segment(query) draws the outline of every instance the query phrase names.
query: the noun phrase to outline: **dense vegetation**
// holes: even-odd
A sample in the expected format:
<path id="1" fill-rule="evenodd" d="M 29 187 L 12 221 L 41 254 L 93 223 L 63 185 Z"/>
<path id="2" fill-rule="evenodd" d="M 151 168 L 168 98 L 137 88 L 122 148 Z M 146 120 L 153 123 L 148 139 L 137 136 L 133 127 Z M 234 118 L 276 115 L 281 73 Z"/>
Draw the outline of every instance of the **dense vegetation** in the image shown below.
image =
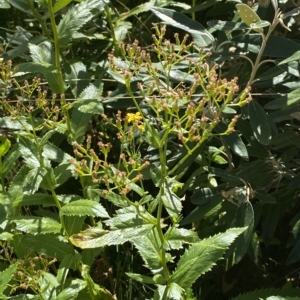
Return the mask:
<path id="1" fill-rule="evenodd" d="M 300 299 L 300 224 L 299 121 L 300 77 L 299 0 L 244 1 L 236 0 L 151 1 L 61 0 L 1 0 L 1 44 L 0 157 L 0 298 L 17 300 L 36 299 L 50 300 L 77 299 L 192 299 L 277 300 Z"/>

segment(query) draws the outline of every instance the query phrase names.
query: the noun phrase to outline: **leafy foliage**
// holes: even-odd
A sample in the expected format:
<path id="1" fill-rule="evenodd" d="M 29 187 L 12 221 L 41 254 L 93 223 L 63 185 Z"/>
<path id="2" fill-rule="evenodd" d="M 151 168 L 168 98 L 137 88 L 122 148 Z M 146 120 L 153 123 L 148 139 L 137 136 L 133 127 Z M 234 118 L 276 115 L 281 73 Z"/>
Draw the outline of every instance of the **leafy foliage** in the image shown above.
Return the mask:
<path id="1" fill-rule="evenodd" d="M 4 0 L 0 6 L 16 24 L 3 18 L 1 35 L 0 170 L 0 218 L 1 276 L 0 289 L 1 299 L 205 299 L 299 299 L 299 279 L 295 276 L 299 262 L 299 119 L 299 42 L 297 38 L 300 11 L 293 1 L 235 1 L 216 0 L 181 3 L 174 1 L 112 1 L 86 0 L 78 1 Z M 246 278 L 243 287 L 239 287 L 240 278 Z"/>

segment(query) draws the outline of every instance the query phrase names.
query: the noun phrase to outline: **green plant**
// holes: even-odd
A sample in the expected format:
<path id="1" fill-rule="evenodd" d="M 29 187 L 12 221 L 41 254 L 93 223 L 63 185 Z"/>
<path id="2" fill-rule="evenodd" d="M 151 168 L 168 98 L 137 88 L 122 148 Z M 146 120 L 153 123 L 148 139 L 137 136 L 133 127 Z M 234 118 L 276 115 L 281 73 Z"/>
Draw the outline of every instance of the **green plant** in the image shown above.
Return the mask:
<path id="1" fill-rule="evenodd" d="M 270 87 L 270 79 L 275 81 L 275 87 L 294 89 L 293 76 L 298 76 L 296 63 L 299 45 L 289 39 L 273 34 L 280 24 L 287 30 L 282 20 L 292 20 L 298 13 L 298 9 L 282 14 L 277 10 L 278 2 L 274 0 L 268 9 L 273 20 L 265 21 L 247 6 L 239 4 L 233 21 L 210 21 L 211 31 L 182 14 L 169 9 L 142 4 L 119 17 L 112 3 L 87 0 L 77 4 L 66 1 L 9 1 L 10 4 L 35 17 L 33 22 L 43 35 L 32 37 L 35 32 L 19 27 L 17 38 L 7 34 L 6 38 L 12 46 L 1 62 L 1 112 L 0 125 L 4 130 L 0 140 L 0 169 L 1 191 L 0 203 L 1 277 L 0 291 L 4 299 L 139 299 L 149 297 L 156 299 L 201 299 L 212 296 L 203 277 L 215 264 L 229 271 L 242 261 L 247 253 L 258 267 L 262 265 L 260 257 L 261 239 L 267 245 L 274 243 L 275 228 L 287 211 L 293 217 L 291 223 L 293 235 L 286 245 L 293 247 L 287 259 L 288 265 L 298 261 L 298 227 L 297 198 L 298 187 L 297 162 L 297 121 L 290 128 L 285 121 L 290 119 L 298 100 L 298 89 L 273 101 L 263 98 L 258 103 L 255 93 Z M 182 40 L 177 33 L 171 35 L 165 26 L 154 25 L 153 46 L 145 50 L 138 42 L 120 43 L 127 36 L 118 31 L 124 25 L 128 34 L 132 23 L 122 21 L 151 8 L 152 13 L 170 25 L 189 32 Z M 281 290 L 273 288 L 238 296 L 234 299 L 299 297 L 299 292 L 290 286 Z M 98 38 L 95 28 L 105 35 L 108 29 L 112 39 L 101 38 L 107 42 L 98 52 L 84 48 L 84 41 Z M 107 48 L 112 52 L 103 63 L 91 62 L 91 53 L 101 60 Z M 192 15 L 204 8 L 193 1 Z M 14 70 L 8 58 L 17 58 L 19 65 Z M 111 82 L 105 85 L 103 80 L 105 69 Z M 101 15 L 107 18 L 108 26 L 96 17 Z M 216 41 L 214 30 L 224 31 Z M 51 94 L 42 88 L 47 80 Z M 290 48 L 282 50 L 279 43 L 284 42 Z M 198 293 L 199 276 L 202 281 L 202 291 Z M 168 4 L 181 5 L 175 2 L 161 3 L 161 7 Z M 233 58 L 237 63 L 231 69 Z M 225 255 L 224 265 L 219 261 Z M 244 22 L 237 22 L 238 15 Z M 24 35 L 26 44 L 21 44 Z"/>

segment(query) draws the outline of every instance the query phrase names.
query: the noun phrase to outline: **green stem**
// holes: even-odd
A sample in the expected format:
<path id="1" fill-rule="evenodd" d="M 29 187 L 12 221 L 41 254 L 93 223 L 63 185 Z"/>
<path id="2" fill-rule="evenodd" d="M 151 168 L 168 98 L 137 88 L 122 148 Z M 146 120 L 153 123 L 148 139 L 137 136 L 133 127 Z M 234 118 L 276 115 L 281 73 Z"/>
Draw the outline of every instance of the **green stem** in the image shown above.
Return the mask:
<path id="1" fill-rule="evenodd" d="M 62 94 L 64 93 L 64 85 L 61 68 L 60 63 L 60 54 L 59 39 L 57 30 L 57 26 L 55 21 L 53 9 L 52 4 L 52 0 L 48 0 L 48 10 L 52 28 L 53 36 L 55 51 L 55 63 L 57 71 L 57 77 L 59 88 L 59 93 Z"/>
<path id="2" fill-rule="evenodd" d="M 5 190 L 5 182 L 3 174 L 3 167 L 2 156 L 0 156 L 0 164 L 1 178 L 2 192 L 6 191 Z"/>
<path id="3" fill-rule="evenodd" d="M 106 6 L 105 9 L 107 19 L 113 41 L 114 47 L 114 55 L 117 56 L 120 54 L 119 44 L 118 43 L 115 33 L 114 29 L 115 27 L 112 21 L 110 10 L 109 6 Z"/>
<path id="4" fill-rule="evenodd" d="M 33 2 L 31 1 L 27 1 L 28 6 L 29 5 L 32 12 L 34 16 L 41 26 L 44 33 L 47 37 L 47 38 L 51 40 L 51 37 L 48 30 L 46 25 L 42 17 L 36 10 L 33 5 Z M 47 1 L 50 2 L 50 1 L 51 0 Z"/>

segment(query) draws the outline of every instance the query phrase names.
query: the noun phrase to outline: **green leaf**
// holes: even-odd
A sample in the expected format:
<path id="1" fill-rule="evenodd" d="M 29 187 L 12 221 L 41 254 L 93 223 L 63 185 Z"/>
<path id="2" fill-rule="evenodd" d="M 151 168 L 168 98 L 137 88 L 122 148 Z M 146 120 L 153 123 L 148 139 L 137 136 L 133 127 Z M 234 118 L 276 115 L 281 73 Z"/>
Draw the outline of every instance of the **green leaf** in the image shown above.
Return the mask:
<path id="1" fill-rule="evenodd" d="M 91 228 L 84 231 L 78 234 L 72 235 L 69 239 L 71 243 L 77 247 L 84 249 L 89 248 L 95 248 L 102 247 L 110 245 L 119 245 L 124 243 L 130 240 L 135 236 L 139 236 L 140 239 L 145 235 L 152 229 L 153 225 L 146 224 L 138 227 L 128 228 L 119 230 L 109 231 L 110 232 L 97 228 Z"/>
<path id="2" fill-rule="evenodd" d="M 279 205 L 273 204 L 264 204 L 262 214 L 261 226 L 262 228 L 261 233 L 265 244 L 266 244 L 267 247 L 271 242 L 274 236 L 275 231 L 277 227 L 278 222 L 280 218 L 280 209 Z"/>
<path id="3" fill-rule="evenodd" d="M 108 214 L 102 205 L 94 201 L 85 199 L 81 199 L 83 200 L 79 200 L 73 201 L 63 206 L 61 210 L 60 211 L 60 215 L 71 216 L 89 216 L 98 217 L 109 218 Z"/>
<path id="4" fill-rule="evenodd" d="M 77 299 L 75 298 L 79 295 L 77 294 L 86 287 L 87 283 L 86 281 L 79 279 L 75 279 L 73 280 L 72 280 L 69 286 L 65 288 L 64 289 L 61 293 L 57 295 L 56 300 L 62 300 Z"/>
<path id="5" fill-rule="evenodd" d="M 10 4 L 6 1 L 8 0 L 1 0 L 0 3 L 0 9 L 9 9 L 10 8 Z"/>
<path id="6" fill-rule="evenodd" d="M 272 137 L 271 133 L 271 129 L 268 121 L 267 116 L 263 108 L 254 100 L 250 102 L 248 106 L 249 110 L 249 116 L 252 129 L 255 137 L 260 143 L 264 145 L 268 145 L 270 142 Z"/>
<path id="7" fill-rule="evenodd" d="M 289 62 L 296 61 L 300 59 L 300 51 L 296 51 L 293 55 L 281 61 L 278 65 L 281 65 Z"/>
<path id="8" fill-rule="evenodd" d="M 272 35 L 268 39 L 266 47 L 263 54 L 264 56 L 279 57 L 285 58 L 290 56 L 294 54 L 295 52 L 300 50 L 300 44 L 297 43 L 287 38 L 283 37 Z M 231 41 L 236 46 L 246 51 L 257 53 L 259 52 L 261 47 L 262 39 L 260 34 L 249 34 L 233 37 Z"/>
<path id="9" fill-rule="evenodd" d="M 54 52 L 52 48 L 52 44 L 50 42 L 46 41 L 39 44 L 40 45 L 29 44 L 28 48 L 29 46 L 30 55 L 34 63 L 38 64 L 47 68 L 55 64 L 55 59 Z"/>
<path id="10" fill-rule="evenodd" d="M 54 199 L 52 195 L 48 194 L 40 193 L 36 193 L 29 195 L 25 195 L 20 199 L 18 199 L 13 202 L 13 206 L 24 205 L 22 206 L 36 205 L 51 206 L 55 206 L 56 204 Z"/>
<path id="11" fill-rule="evenodd" d="M 160 239 L 155 238 L 158 233 L 157 234 L 157 230 L 151 230 L 148 234 L 144 235 L 141 239 L 138 235 L 132 236 L 131 241 L 137 249 L 145 264 L 145 267 L 149 268 L 153 273 L 156 273 L 162 269 L 162 266 L 160 258 L 161 249 L 163 246 L 161 243 Z M 170 260 L 170 257 L 166 256 L 167 260 Z"/>
<path id="12" fill-rule="evenodd" d="M 234 132 L 232 132 L 232 133 L 228 135 L 223 135 L 219 137 L 223 140 L 224 140 L 225 144 L 237 155 L 248 161 L 249 159 L 249 157 L 246 146 L 245 145 L 238 133 Z M 227 127 L 225 124 L 218 124 L 215 128 L 215 129 L 218 133 L 222 133 L 226 131 Z"/>
<path id="13" fill-rule="evenodd" d="M 57 291 L 56 287 L 57 288 L 59 284 L 56 278 L 51 274 L 44 271 L 42 271 L 40 276 L 38 277 L 38 281 L 37 283 L 40 289 L 41 298 L 46 299 L 52 300 L 56 299 Z"/>
<path id="14" fill-rule="evenodd" d="M 155 6 L 156 2 L 155 0 L 151 0 L 147 2 L 139 5 L 135 7 L 129 11 L 121 14 L 119 18 L 119 20 L 123 20 L 131 16 L 136 16 L 141 13 L 149 11 L 151 8 Z"/>
<path id="15" fill-rule="evenodd" d="M 31 168 L 35 168 L 40 167 L 40 162 L 39 151 L 37 146 L 33 140 L 26 136 L 22 135 L 20 136 L 19 137 L 19 145 L 21 154 L 24 159 L 26 164 Z"/>
<path id="16" fill-rule="evenodd" d="M 210 201 L 201 205 L 200 205 L 195 209 L 179 223 L 181 224 L 179 225 L 183 226 L 191 223 L 197 221 L 201 220 L 204 216 L 220 204 L 223 199 L 218 194 L 218 196 L 211 198 Z"/>
<path id="17" fill-rule="evenodd" d="M 182 228 L 170 227 L 164 235 L 166 243 L 167 243 L 167 250 L 175 249 L 179 249 L 183 247 L 181 246 L 186 243 L 191 244 L 199 241 L 198 235 L 194 232 L 190 230 Z"/>
<path id="18" fill-rule="evenodd" d="M 6 154 L 9 150 L 11 146 L 11 141 L 10 143 L 9 139 L 4 136 L 0 136 L 0 158 Z"/>
<path id="19" fill-rule="evenodd" d="M 89 266 L 85 265 L 82 265 L 82 269 L 81 274 L 87 284 L 87 288 L 89 293 L 89 296 L 91 300 L 115 300 L 115 296 L 114 298 L 109 291 L 94 282 L 89 273 Z"/>
<path id="20" fill-rule="evenodd" d="M 104 221 L 105 224 L 113 228 L 122 229 L 135 227 L 147 224 L 149 224 L 150 220 L 151 220 L 154 225 L 156 223 L 156 219 L 150 214 L 146 211 L 144 207 L 140 206 L 138 207 L 139 215 L 137 213 L 137 208 L 131 206 L 125 208 L 119 209 L 115 212 L 118 214 L 114 217 L 108 220 Z"/>
<path id="21" fill-rule="evenodd" d="M 161 198 L 165 208 L 170 216 L 173 217 L 179 216 L 180 213 L 182 209 L 183 208 L 182 203 L 178 196 L 169 189 L 167 187 L 165 195 L 162 195 Z"/>
<path id="22" fill-rule="evenodd" d="M 66 280 L 70 269 L 75 270 L 76 270 L 76 262 L 77 262 L 81 260 L 81 255 L 77 253 L 73 253 L 65 256 L 60 263 L 57 272 L 57 279 L 60 284 L 64 284 Z"/>
<path id="23" fill-rule="evenodd" d="M 54 14 L 55 13 L 67 6 L 67 5 L 73 1 L 74 0 L 60 0 L 56 2 L 52 9 L 53 9 Z"/>
<path id="24" fill-rule="evenodd" d="M 10 281 L 17 269 L 18 265 L 18 263 L 13 263 L 15 264 L 11 264 L 8 268 L 1 272 L 0 289 L 0 297 L 2 293 L 3 294 L 4 291 L 7 287 Z"/>
<path id="25" fill-rule="evenodd" d="M 218 234 L 214 236 L 201 241 L 190 246 L 180 258 L 176 269 L 169 279 L 169 283 L 174 283 L 178 284 L 181 288 L 186 289 L 190 288 L 197 278 L 208 271 L 214 266 L 217 261 L 221 259 L 224 253 L 230 245 L 246 228 L 232 228 L 223 233 Z"/>
<path id="26" fill-rule="evenodd" d="M 101 82 L 99 86 L 97 86 L 94 84 L 89 85 L 88 87 L 84 89 L 80 95 L 80 99 L 75 101 L 72 105 L 72 106 L 76 108 L 80 111 L 84 113 L 93 114 L 102 114 L 104 111 L 102 102 L 100 100 L 103 90 L 103 85 Z"/>
<path id="27" fill-rule="evenodd" d="M 140 274 L 130 273 L 126 272 L 125 274 L 130 278 L 141 283 L 148 284 L 155 284 L 155 282 L 152 277 L 145 276 Z"/>
<path id="28" fill-rule="evenodd" d="M 66 65 L 65 69 L 67 70 L 66 75 L 66 79 L 68 83 L 72 90 L 74 97 L 78 97 L 78 96 L 89 84 L 89 75 L 86 67 L 83 63 L 79 61 L 74 63 L 70 65 Z"/>
<path id="29" fill-rule="evenodd" d="M 236 208 L 234 216 L 231 221 L 230 227 L 247 227 L 247 229 L 240 235 L 237 238 L 230 246 L 226 254 L 226 257 L 229 258 L 232 256 L 235 263 L 239 263 L 247 251 L 250 244 L 252 240 L 254 224 L 254 214 L 252 206 L 250 202 L 246 201 Z"/>
<path id="30" fill-rule="evenodd" d="M 59 163 L 70 163 L 70 161 L 73 157 L 66 153 L 62 150 L 58 148 L 55 145 L 48 143 L 44 145 L 43 150 L 42 156 L 50 160 L 52 160 Z"/>
<path id="31" fill-rule="evenodd" d="M 21 154 L 19 151 L 18 145 L 14 145 L 7 154 L 3 162 L 2 168 L 0 171 L 1 176 L 6 177 L 7 173 L 9 173 L 12 169 L 13 167 L 16 163 Z"/>
<path id="32" fill-rule="evenodd" d="M 32 12 L 29 4 L 27 0 L 8 0 L 9 4 L 25 13 L 28 14 L 32 15 Z"/>
<path id="33" fill-rule="evenodd" d="M 198 47 L 206 47 L 211 48 L 214 41 L 214 37 L 199 23 L 189 18 L 182 14 L 170 9 L 161 8 L 156 7 L 150 9 L 156 16 L 169 25 L 179 28 L 187 32 L 192 35 L 194 41 Z"/>
<path id="34" fill-rule="evenodd" d="M 13 246 L 20 247 L 24 249 L 28 252 L 32 247 L 35 252 L 44 255 L 51 257 L 56 257 L 61 261 L 65 255 L 73 253 L 74 249 L 70 244 L 68 244 L 65 238 L 61 236 L 53 234 L 39 235 L 33 235 L 27 234 L 22 236 L 20 240 L 17 240 L 18 244 Z"/>
<path id="35" fill-rule="evenodd" d="M 77 109 L 73 108 L 72 110 L 71 125 L 71 129 L 74 136 L 74 139 L 79 143 L 81 143 L 83 140 L 84 136 L 86 133 L 86 129 L 89 123 L 92 116 L 91 114 L 84 113 L 80 111 Z"/>
<path id="36" fill-rule="evenodd" d="M 217 189 L 213 188 L 200 188 L 194 192 L 191 198 L 191 202 L 196 205 L 202 205 L 210 201 L 216 200 L 220 200 L 221 197 L 222 199 L 221 195 Z"/>
<path id="37" fill-rule="evenodd" d="M 250 9 L 252 8 L 246 4 L 242 3 L 236 5 L 238 14 L 240 16 L 244 23 L 251 27 L 252 24 L 257 22 L 261 21 L 261 20 L 254 10 Z M 260 28 L 253 28 L 254 31 L 261 33 L 263 33 L 263 30 Z"/>
<path id="38" fill-rule="evenodd" d="M 269 109 L 283 109 L 293 105 L 298 104 L 298 103 L 300 99 L 300 88 L 293 90 L 293 91 L 270 102 L 265 105 L 264 108 Z"/>
<path id="39" fill-rule="evenodd" d="M 208 26 L 209 26 L 217 30 L 224 31 L 230 31 L 241 30 L 245 30 L 250 29 L 250 27 L 244 23 L 240 22 L 223 21 L 219 20 L 211 20 L 207 22 Z"/>
<path id="40" fill-rule="evenodd" d="M 265 203 L 275 204 L 276 202 L 276 198 L 272 196 L 270 196 L 270 194 L 265 190 L 256 190 L 255 193 L 255 197 L 261 201 Z"/>
<path id="41" fill-rule="evenodd" d="M 296 242 L 288 256 L 287 261 L 286 259 L 286 264 L 289 265 L 296 263 L 300 261 L 300 240 L 299 237 L 296 241 Z"/>
<path id="42" fill-rule="evenodd" d="M 64 216 L 66 232 L 67 230 L 68 234 L 69 235 L 76 234 L 80 232 L 84 223 L 86 216 L 79 217 L 77 216 Z"/>
<path id="43" fill-rule="evenodd" d="M 93 0 L 86 0 L 88 1 L 83 1 L 69 9 L 60 22 L 57 28 L 59 39 L 59 43 L 61 47 L 66 47 L 71 40 L 74 33 L 78 32 L 80 28 L 90 20 L 91 20 L 93 16 L 91 12 L 92 9 L 95 8 L 103 9 L 106 5 L 105 1 Z"/>
<path id="44" fill-rule="evenodd" d="M 10 221 L 15 223 L 16 224 L 16 228 L 17 230 L 32 234 L 32 235 L 43 234 L 55 233 L 59 233 L 61 229 L 61 224 L 53 219 L 41 217 L 25 216 L 21 216 L 23 217 L 19 217 L 9 218 Z"/>
<path id="45" fill-rule="evenodd" d="M 25 194 L 34 194 L 39 188 L 41 184 L 48 172 L 47 171 L 45 168 L 40 167 L 38 168 L 34 168 L 29 171 L 24 179 L 23 186 L 23 190 Z"/>

